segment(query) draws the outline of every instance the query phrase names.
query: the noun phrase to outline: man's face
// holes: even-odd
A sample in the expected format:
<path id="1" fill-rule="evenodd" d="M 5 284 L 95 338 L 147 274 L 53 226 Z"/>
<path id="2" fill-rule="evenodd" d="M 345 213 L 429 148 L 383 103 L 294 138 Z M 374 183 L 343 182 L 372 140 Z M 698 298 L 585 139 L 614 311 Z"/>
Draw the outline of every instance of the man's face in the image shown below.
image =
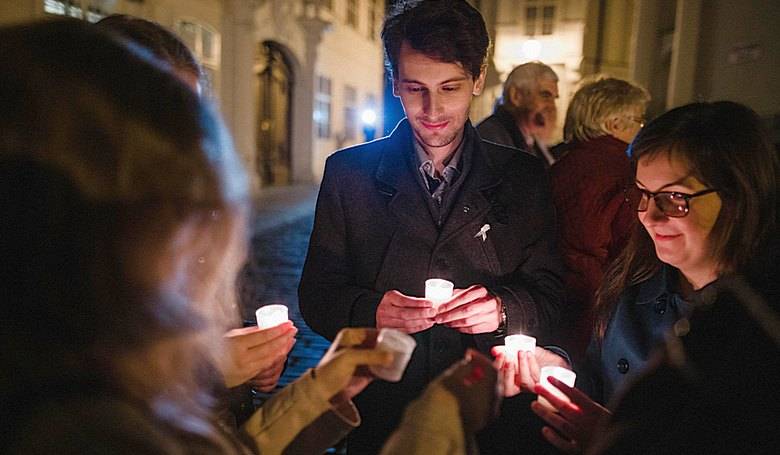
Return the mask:
<path id="1" fill-rule="evenodd" d="M 559 97 L 557 81 L 544 78 L 537 80 L 536 86 L 525 96 L 517 89 L 513 90 L 511 101 L 520 115 L 519 121 L 526 131 L 538 138 L 543 140 L 547 140 L 551 139 L 555 131 L 557 119 L 557 110 L 556 101 Z"/>
<path id="2" fill-rule="evenodd" d="M 399 97 L 416 138 L 428 152 L 440 151 L 448 153 L 459 144 L 465 124 L 468 119 L 470 103 L 473 96 L 481 92 L 484 82 L 485 74 L 484 69 L 475 81 L 461 64 L 441 62 L 413 49 L 405 41 L 400 50 L 397 74 L 393 82 L 394 95 Z"/>

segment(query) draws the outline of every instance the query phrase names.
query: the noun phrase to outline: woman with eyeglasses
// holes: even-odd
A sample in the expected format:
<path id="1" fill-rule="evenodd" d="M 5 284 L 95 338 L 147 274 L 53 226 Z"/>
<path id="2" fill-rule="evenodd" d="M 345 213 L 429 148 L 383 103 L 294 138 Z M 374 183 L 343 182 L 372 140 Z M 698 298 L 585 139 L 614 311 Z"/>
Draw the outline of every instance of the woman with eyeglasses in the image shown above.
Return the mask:
<path id="1" fill-rule="evenodd" d="M 690 104 L 667 112 L 644 127 L 633 141 L 630 150 L 635 179 L 625 193 L 640 222 L 622 253 L 610 267 L 598 292 L 595 329 L 584 368 L 578 368 L 577 386 L 590 392 L 590 398 L 578 389 L 569 388 L 552 379 L 551 383 L 565 391 L 570 403 L 555 399 L 537 385 L 534 389 L 554 405 L 554 410 L 532 402 L 532 408 L 549 426 L 542 429 L 545 438 L 564 452 L 575 453 L 587 448 L 600 420 L 607 420 L 611 412 L 599 403 L 608 403 L 645 370 L 656 347 L 671 335 L 676 322 L 687 319 L 695 309 L 712 304 L 721 294 L 722 284 L 735 276 L 740 276 L 777 311 L 777 204 L 778 158 L 754 111 L 732 101 Z M 738 363 L 742 360 L 724 354 L 724 362 Z M 677 327 L 677 335 L 688 329 Z M 705 419 L 714 419 L 718 416 L 699 416 Z"/>

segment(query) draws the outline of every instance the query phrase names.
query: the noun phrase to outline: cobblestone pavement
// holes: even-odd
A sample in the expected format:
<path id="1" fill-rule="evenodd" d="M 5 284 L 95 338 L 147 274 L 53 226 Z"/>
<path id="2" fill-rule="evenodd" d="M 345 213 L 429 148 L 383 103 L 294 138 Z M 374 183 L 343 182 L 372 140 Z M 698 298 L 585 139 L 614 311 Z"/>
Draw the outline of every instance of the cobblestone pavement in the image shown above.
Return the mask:
<path id="1" fill-rule="evenodd" d="M 258 203 L 253 228 L 249 261 L 239 277 L 239 286 L 243 315 L 247 323 L 254 323 L 254 311 L 261 306 L 273 303 L 281 303 L 288 306 L 290 318 L 298 329 L 297 342 L 289 356 L 287 366 L 279 382 L 279 388 L 291 382 L 308 369 L 315 366 L 329 346 L 329 342 L 315 333 L 304 323 L 298 308 L 297 289 L 303 266 L 313 223 L 317 186 L 293 186 L 266 190 Z"/>

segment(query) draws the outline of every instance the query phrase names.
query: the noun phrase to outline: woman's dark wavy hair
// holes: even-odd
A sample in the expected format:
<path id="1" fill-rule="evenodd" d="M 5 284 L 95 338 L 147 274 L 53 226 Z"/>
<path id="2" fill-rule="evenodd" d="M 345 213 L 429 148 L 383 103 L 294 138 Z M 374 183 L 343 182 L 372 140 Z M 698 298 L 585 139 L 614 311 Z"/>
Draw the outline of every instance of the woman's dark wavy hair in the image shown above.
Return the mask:
<path id="1" fill-rule="evenodd" d="M 156 377 L 151 364 L 145 364 L 135 379 L 144 383 L 126 383 L 127 376 L 118 371 L 122 357 L 149 352 L 162 343 L 190 340 L 212 324 L 200 304 L 179 292 L 167 271 L 156 273 L 156 260 L 174 254 L 173 237 L 184 226 L 194 226 L 205 242 L 203 256 L 225 244 L 232 212 L 244 206 L 247 195 L 246 176 L 217 113 L 168 69 L 89 24 L 74 20 L 55 20 L 0 28 L 0 249 L 3 260 L 0 278 L 0 371 L 0 421 L 9 422 L 36 397 L 50 399 L 88 384 L 89 391 L 108 390 L 132 394 L 164 387 L 171 404 L 207 414 L 199 383 L 188 383 L 208 352 L 184 349 L 174 370 Z M 200 273 L 218 262 L 207 262 Z"/>
<path id="2" fill-rule="evenodd" d="M 743 273 L 753 270 L 755 264 L 762 262 L 776 234 L 777 214 L 778 155 L 762 126 L 758 115 L 748 107 L 734 102 L 722 101 L 707 103 L 694 103 L 670 110 L 645 126 L 638 134 L 629 148 L 634 173 L 639 159 L 670 153 L 688 163 L 692 174 L 707 187 L 716 189 L 723 204 L 710 235 L 711 254 L 719 260 L 719 275 L 730 273 Z M 596 334 L 602 338 L 621 292 L 651 277 L 661 266 L 651 238 L 642 225 L 638 222 L 626 248 L 610 267 L 598 292 L 596 308 Z"/>
<path id="3" fill-rule="evenodd" d="M 490 40 L 484 21 L 480 13 L 464 0 L 417 0 L 417 1 L 398 1 L 385 20 L 381 34 L 384 43 L 386 64 L 392 75 L 397 76 L 399 56 L 402 44 L 405 40 L 415 50 L 443 62 L 461 64 L 474 80 L 478 77 L 486 61 Z"/>

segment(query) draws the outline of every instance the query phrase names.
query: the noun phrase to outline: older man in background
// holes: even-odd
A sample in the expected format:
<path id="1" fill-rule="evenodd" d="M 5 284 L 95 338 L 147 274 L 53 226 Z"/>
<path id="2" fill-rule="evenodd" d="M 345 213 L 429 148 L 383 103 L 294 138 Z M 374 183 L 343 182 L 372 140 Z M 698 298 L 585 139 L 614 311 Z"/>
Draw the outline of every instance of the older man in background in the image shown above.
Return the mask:
<path id="1" fill-rule="evenodd" d="M 558 88 L 558 76 L 550 67 L 540 62 L 530 62 L 514 67 L 504 83 L 503 94 L 493 114 L 481 122 L 476 128 L 483 139 L 504 145 L 509 145 L 542 158 L 548 168 L 555 162 L 556 158 L 547 146 L 553 135 L 556 127 Z"/>

